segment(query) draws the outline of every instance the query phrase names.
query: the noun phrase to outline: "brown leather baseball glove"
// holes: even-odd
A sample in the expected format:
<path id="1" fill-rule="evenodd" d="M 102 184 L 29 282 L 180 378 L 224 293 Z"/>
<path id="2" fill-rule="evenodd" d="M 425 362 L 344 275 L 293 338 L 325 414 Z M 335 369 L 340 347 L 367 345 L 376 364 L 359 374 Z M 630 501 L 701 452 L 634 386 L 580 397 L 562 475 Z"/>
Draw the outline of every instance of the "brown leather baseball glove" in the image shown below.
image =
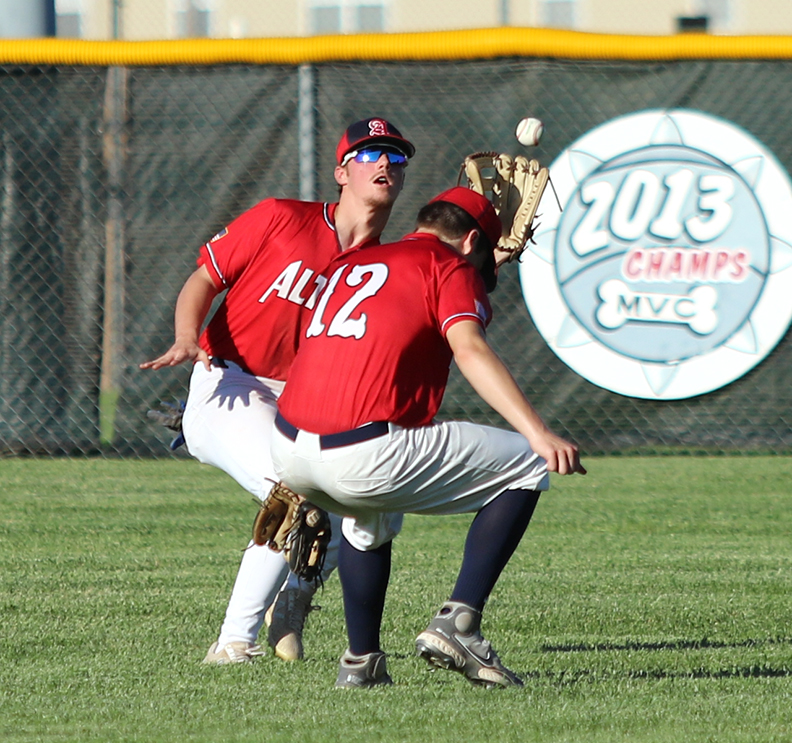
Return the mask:
<path id="1" fill-rule="evenodd" d="M 327 512 L 306 501 L 303 497 L 279 482 L 272 489 L 266 500 L 262 503 L 253 523 L 253 542 L 258 545 L 266 545 L 275 552 L 282 552 L 292 572 L 307 582 L 321 582 L 321 575 L 331 535 L 331 525 Z"/>

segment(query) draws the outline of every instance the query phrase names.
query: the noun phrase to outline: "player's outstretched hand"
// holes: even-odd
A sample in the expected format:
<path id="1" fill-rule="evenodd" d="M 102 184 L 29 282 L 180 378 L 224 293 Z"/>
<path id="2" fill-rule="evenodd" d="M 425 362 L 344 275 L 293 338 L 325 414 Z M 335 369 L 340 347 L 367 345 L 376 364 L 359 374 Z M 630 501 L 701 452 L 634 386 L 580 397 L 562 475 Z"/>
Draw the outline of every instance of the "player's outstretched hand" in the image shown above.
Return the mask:
<path id="1" fill-rule="evenodd" d="M 565 440 L 548 430 L 543 433 L 531 442 L 533 450 L 547 461 L 549 471 L 564 475 L 578 473 L 584 475 L 588 473 L 580 461 L 578 446 Z"/>
<path id="2" fill-rule="evenodd" d="M 201 361 L 208 370 L 210 366 L 208 354 L 197 343 L 181 341 L 177 340 L 171 348 L 159 357 L 153 360 L 141 363 L 139 369 L 147 369 L 156 370 L 164 367 L 175 366 L 188 361 L 192 362 Z"/>

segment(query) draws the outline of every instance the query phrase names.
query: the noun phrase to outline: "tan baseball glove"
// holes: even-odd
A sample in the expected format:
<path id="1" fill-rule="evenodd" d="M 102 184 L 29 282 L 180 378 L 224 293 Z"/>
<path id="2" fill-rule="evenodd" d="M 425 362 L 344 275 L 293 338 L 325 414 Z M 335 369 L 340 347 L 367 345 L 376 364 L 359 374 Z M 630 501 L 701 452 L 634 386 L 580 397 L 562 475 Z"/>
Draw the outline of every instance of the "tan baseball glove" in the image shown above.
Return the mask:
<path id="1" fill-rule="evenodd" d="M 499 262 L 509 262 L 519 258 L 535 230 L 533 223 L 542 196 L 549 179 L 549 170 L 534 159 L 529 160 L 523 156 L 513 157 L 507 154 L 491 151 L 474 153 L 466 157 L 460 168 L 458 186 L 466 178 L 468 187 L 490 199 L 503 224 L 503 233 L 496 249 L 507 256 Z"/>
<path id="2" fill-rule="evenodd" d="M 306 501 L 303 497 L 279 482 L 272 489 L 266 500 L 262 503 L 254 521 L 253 530 L 253 542 L 257 545 L 266 545 L 275 552 L 282 552 L 292 572 L 307 582 L 321 582 L 321 575 L 331 535 L 331 526 L 328 513 Z"/>

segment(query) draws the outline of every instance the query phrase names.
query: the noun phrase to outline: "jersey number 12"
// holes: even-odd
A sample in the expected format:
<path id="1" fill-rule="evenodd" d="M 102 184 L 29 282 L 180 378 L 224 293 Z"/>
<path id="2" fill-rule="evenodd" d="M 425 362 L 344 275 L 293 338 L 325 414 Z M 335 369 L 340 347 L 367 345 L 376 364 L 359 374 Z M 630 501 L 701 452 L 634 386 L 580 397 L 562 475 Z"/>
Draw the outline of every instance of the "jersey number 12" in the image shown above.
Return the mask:
<path id="1" fill-rule="evenodd" d="M 362 312 L 355 319 L 350 316 L 364 300 L 377 294 L 388 278 L 388 267 L 384 264 L 377 263 L 373 264 L 354 266 L 344 280 L 348 287 L 360 287 L 337 311 L 326 323 L 324 317 L 328 303 L 346 269 L 349 268 L 348 264 L 340 266 L 332 275 L 323 291 L 306 332 L 306 337 L 320 336 L 325 330 L 327 336 L 334 336 L 362 338 L 366 331 L 367 315 Z"/>

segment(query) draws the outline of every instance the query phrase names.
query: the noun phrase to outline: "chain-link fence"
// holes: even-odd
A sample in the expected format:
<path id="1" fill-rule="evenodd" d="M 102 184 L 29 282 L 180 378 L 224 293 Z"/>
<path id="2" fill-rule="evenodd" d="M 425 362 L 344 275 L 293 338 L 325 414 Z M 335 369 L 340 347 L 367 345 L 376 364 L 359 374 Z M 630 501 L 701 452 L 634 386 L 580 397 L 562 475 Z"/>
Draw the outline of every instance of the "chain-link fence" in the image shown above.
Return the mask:
<path id="1" fill-rule="evenodd" d="M 792 61 L 597 62 L 513 58 L 456 62 L 379 62 L 323 64 L 310 67 L 233 65 L 114 68 L 4 65 L 0 71 L 0 452 L 117 454 L 167 457 L 167 433 L 147 420 L 145 412 L 159 401 L 185 397 L 188 368 L 142 373 L 136 365 L 165 351 L 171 345 L 173 308 L 180 286 L 194 267 L 199 246 L 241 212 L 266 196 L 298 197 L 313 188 L 317 199 L 335 200 L 334 149 L 346 125 L 367 115 L 382 115 L 395 123 L 418 147 L 385 239 L 410 231 L 417 209 L 427 198 L 455 182 L 461 157 L 475 149 L 517 150 L 513 124 L 528 112 L 544 120 L 547 132 L 535 155 L 548 164 L 577 137 L 613 117 L 645 109 L 689 107 L 733 121 L 765 144 L 792 171 L 792 147 L 787 130 Z M 627 398 L 592 385 L 559 361 L 536 330 L 523 302 L 517 270 L 509 266 L 493 299 L 496 316 L 489 333 L 493 343 L 550 426 L 580 443 L 586 453 L 652 451 L 728 452 L 789 452 L 792 448 L 792 335 L 788 332 L 768 358 L 739 380 L 715 392 L 688 400 L 665 402 Z M 457 374 L 452 375 L 442 415 L 499 422 Z M 306 155 L 304 138 L 306 109 L 310 112 L 312 150 Z M 316 167 L 306 175 L 306 156 Z"/>

